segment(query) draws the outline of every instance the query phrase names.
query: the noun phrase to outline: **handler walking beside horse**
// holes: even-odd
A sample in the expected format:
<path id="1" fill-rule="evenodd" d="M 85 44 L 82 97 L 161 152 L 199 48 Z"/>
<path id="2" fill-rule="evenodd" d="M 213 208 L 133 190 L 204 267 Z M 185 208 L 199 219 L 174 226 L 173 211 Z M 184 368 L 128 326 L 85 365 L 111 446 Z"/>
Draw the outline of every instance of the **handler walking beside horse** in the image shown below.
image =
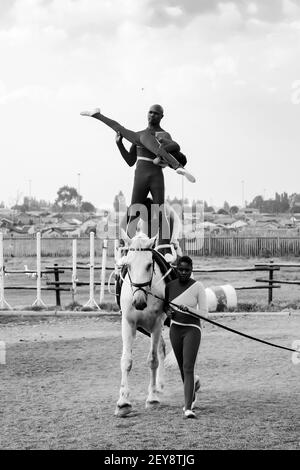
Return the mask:
<path id="1" fill-rule="evenodd" d="M 178 261 L 177 265 L 178 279 L 169 282 L 165 288 L 165 312 L 171 318 L 170 335 L 170 339 L 179 368 L 184 386 L 184 393 L 185 405 L 183 409 L 185 418 L 195 418 L 196 416 L 193 410 L 196 399 L 196 393 L 200 388 L 200 382 L 199 377 L 195 377 L 194 372 L 195 364 L 201 340 L 201 325 L 200 320 L 186 313 L 189 307 L 194 309 L 198 307 L 200 316 L 208 316 L 207 298 L 204 287 L 201 283 L 191 278 L 193 267 L 191 258 L 187 256 L 182 256 Z M 178 305 L 178 310 L 169 306 L 169 301 Z"/>

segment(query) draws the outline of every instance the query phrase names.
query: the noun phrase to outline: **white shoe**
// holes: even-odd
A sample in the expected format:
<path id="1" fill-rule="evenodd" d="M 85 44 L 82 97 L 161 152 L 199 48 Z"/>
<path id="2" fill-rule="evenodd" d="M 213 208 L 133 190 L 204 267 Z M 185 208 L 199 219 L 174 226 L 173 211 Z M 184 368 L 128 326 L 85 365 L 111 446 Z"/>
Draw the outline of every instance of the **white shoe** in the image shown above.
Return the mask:
<path id="1" fill-rule="evenodd" d="M 191 410 L 193 410 L 195 406 L 196 402 L 196 398 L 192 403 L 191 408 Z M 183 408 L 183 412 L 187 411 L 185 409 L 185 405 Z"/>
<path id="2" fill-rule="evenodd" d="M 191 410 L 186 410 L 184 413 L 184 417 L 186 418 L 190 418 L 195 419 L 196 417 L 195 413 Z"/>
<path id="3" fill-rule="evenodd" d="M 90 111 L 83 111 L 79 114 L 85 116 L 89 116 L 91 117 L 96 114 L 99 113 L 100 113 L 100 108 L 95 108 L 94 110 Z"/>
<path id="4" fill-rule="evenodd" d="M 178 174 L 183 175 L 187 178 L 190 182 L 195 183 L 196 181 L 195 177 L 193 175 L 183 168 L 178 168 L 176 171 Z"/>
<path id="5" fill-rule="evenodd" d="M 194 386 L 195 398 L 193 402 L 192 401 L 191 409 L 192 411 L 195 407 L 195 406 L 197 399 L 197 395 L 196 395 L 200 390 L 201 385 L 200 383 L 200 379 L 198 375 L 195 375 L 195 388 Z M 185 412 L 185 407 L 183 407 L 183 411 Z"/>

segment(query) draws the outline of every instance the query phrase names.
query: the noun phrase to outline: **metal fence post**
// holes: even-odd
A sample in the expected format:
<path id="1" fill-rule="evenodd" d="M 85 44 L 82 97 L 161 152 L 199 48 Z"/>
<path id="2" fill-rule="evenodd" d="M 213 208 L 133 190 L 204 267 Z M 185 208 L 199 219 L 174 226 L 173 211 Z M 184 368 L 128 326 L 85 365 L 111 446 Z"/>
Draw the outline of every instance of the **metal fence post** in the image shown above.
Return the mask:
<path id="1" fill-rule="evenodd" d="M 57 307 L 61 307 L 60 291 L 59 278 L 59 272 L 58 265 L 56 262 L 54 265 L 54 272 L 55 286 L 56 304 Z"/>
<path id="2" fill-rule="evenodd" d="M 272 302 L 273 298 L 273 268 L 272 266 L 270 270 L 269 268 L 269 281 L 268 298 L 268 304 L 270 304 Z M 270 263 L 271 264 L 275 261 L 271 260 Z"/>

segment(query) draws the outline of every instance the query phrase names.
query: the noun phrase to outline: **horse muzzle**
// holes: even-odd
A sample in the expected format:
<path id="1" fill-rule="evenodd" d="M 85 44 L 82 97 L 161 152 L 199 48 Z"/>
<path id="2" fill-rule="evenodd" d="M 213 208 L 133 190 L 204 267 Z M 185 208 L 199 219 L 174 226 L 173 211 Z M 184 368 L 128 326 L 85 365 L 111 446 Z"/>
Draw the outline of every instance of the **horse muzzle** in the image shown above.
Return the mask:
<path id="1" fill-rule="evenodd" d="M 134 293 L 133 297 L 133 301 L 132 304 L 134 307 L 135 308 L 140 311 L 144 310 L 147 306 L 147 294 L 144 289 L 137 289 Z"/>

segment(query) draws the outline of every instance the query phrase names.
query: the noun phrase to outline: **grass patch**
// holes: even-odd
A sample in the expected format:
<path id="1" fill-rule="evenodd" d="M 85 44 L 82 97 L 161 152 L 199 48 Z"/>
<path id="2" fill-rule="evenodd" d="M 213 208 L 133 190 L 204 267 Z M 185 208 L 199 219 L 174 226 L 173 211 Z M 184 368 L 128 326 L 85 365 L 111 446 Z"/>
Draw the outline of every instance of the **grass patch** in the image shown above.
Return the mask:
<path id="1" fill-rule="evenodd" d="M 104 302 L 100 304 L 100 308 L 109 312 L 111 311 L 115 312 L 119 312 L 120 310 L 119 306 L 114 302 Z"/>
<path id="2" fill-rule="evenodd" d="M 300 302 L 273 301 L 273 302 L 267 305 L 266 304 L 252 303 L 239 303 L 235 309 L 231 309 L 228 311 L 237 312 L 278 312 L 288 310 L 300 310 Z"/>
<path id="3" fill-rule="evenodd" d="M 74 301 L 64 307 L 66 308 L 64 309 L 74 311 L 78 311 L 82 310 L 83 306 L 79 303 L 75 301 Z"/>

